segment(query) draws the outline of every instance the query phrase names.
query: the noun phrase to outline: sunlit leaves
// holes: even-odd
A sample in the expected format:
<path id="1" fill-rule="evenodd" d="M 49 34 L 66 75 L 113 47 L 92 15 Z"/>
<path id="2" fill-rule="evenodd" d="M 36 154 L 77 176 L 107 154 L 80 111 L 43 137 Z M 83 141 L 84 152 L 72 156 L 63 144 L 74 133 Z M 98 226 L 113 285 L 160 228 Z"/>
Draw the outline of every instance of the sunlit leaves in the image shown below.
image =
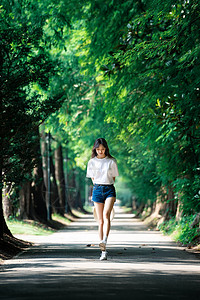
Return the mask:
<path id="1" fill-rule="evenodd" d="M 132 2 L 132 13 L 128 12 L 130 1 L 124 1 L 123 6 L 119 8 L 117 3 L 111 8 L 104 0 L 104 4 L 99 0 L 92 4 L 92 15 L 97 14 L 87 25 L 92 35 L 91 52 L 95 60 L 98 54 L 101 59 L 101 69 L 108 80 L 107 90 L 105 94 L 105 102 L 106 118 L 108 122 L 114 121 L 116 128 L 116 136 L 125 142 L 127 146 L 134 149 L 130 156 L 130 169 L 137 170 L 136 163 L 139 157 L 145 170 L 145 166 L 141 153 L 136 150 L 139 144 L 141 151 L 147 153 L 145 149 L 149 149 L 151 154 L 154 158 L 154 175 L 163 184 L 173 181 L 175 186 L 178 179 L 187 176 L 191 178 L 198 173 L 196 168 L 199 164 L 199 118 L 200 112 L 199 99 L 200 95 L 198 87 L 200 83 L 199 64 L 200 49 L 199 44 L 199 29 L 200 24 L 199 13 L 200 8 L 198 2 L 184 1 L 177 3 L 170 1 L 163 2 L 154 0 L 154 5 L 145 1 L 139 6 Z M 142 171 L 137 181 L 132 171 L 131 179 L 139 183 L 142 178 Z M 100 18 L 102 11 L 106 17 L 101 25 Z M 121 16 L 127 15 L 120 21 L 117 16 L 120 9 Z M 191 184 L 190 188 L 194 198 L 196 192 Z M 136 189 L 137 184 L 133 184 Z M 185 187 L 181 187 L 182 192 Z M 135 154 L 136 159 L 132 158 Z M 149 159 L 148 164 L 152 163 Z"/>

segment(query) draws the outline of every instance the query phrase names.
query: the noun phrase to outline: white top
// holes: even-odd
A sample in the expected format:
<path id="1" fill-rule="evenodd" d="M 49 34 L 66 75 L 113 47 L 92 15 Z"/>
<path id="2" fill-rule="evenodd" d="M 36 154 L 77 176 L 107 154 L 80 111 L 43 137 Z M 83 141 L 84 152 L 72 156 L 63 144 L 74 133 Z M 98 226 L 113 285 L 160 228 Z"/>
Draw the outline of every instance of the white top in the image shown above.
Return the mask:
<path id="1" fill-rule="evenodd" d="M 94 183 L 97 184 L 107 184 L 109 185 L 114 184 L 114 180 L 113 177 L 119 176 L 117 164 L 115 159 L 107 157 L 106 157 L 102 159 L 98 159 L 97 157 L 93 157 L 95 158 L 90 159 L 87 166 L 87 172 L 86 177 L 93 178 L 94 178 Z"/>

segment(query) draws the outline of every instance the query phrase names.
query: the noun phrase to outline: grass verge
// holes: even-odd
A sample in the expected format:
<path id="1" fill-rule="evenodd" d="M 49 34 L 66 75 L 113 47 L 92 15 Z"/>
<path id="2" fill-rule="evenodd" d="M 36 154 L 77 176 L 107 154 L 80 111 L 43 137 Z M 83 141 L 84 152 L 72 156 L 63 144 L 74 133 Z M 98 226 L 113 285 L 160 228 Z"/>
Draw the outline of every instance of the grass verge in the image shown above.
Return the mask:
<path id="1" fill-rule="evenodd" d="M 11 218 L 6 221 L 8 227 L 13 235 L 49 235 L 57 231 L 58 229 L 63 228 L 68 225 L 69 225 L 71 221 L 67 218 L 61 216 L 57 214 L 53 214 L 52 218 L 52 222 L 50 222 L 48 226 L 48 224 L 43 224 L 39 222 L 31 220 L 19 220 L 15 218 Z M 56 223 L 60 225 L 56 227 L 58 228 L 52 228 L 51 223 Z"/>
<path id="2" fill-rule="evenodd" d="M 46 235 L 51 234 L 56 231 L 55 230 L 47 226 L 35 221 L 29 220 L 24 220 L 10 219 L 6 221 L 8 228 L 9 228 L 13 235 L 19 234 L 26 235 Z"/>
<path id="3" fill-rule="evenodd" d="M 168 221 L 163 222 L 160 226 L 159 224 L 159 229 L 164 233 L 162 234 L 170 235 L 172 239 L 184 246 L 195 246 L 199 244 L 200 242 L 200 231 L 198 227 L 194 227 L 194 228 L 191 226 L 196 216 L 197 215 L 193 215 L 191 216 L 184 216 L 178 221 L 177 222 L 175 218 L 173 218 Z"/>

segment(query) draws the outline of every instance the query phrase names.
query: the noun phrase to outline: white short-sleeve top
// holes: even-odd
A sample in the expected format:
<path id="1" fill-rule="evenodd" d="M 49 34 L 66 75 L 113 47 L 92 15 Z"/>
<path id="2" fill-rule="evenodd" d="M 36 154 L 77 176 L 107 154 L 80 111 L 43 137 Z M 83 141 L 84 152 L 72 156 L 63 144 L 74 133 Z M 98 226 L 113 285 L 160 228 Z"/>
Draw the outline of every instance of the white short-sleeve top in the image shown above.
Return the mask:
<path id="1" fill-rule="evenodd" d="M 90 159 L 87 166 L 87 170 L 86 177 L 90 178 L 94 178 L 94 181 L 92 181 L 96 184 L 105 184 L 109 185 L 114 184 L 114 180 L 113 177 L 119 176 L 119 174 L 117 164 L 115 159 L 113 158 L 106 157 L 102 159 L 97 159 L 99 158 L 95 157 L 91 159 Z"/>

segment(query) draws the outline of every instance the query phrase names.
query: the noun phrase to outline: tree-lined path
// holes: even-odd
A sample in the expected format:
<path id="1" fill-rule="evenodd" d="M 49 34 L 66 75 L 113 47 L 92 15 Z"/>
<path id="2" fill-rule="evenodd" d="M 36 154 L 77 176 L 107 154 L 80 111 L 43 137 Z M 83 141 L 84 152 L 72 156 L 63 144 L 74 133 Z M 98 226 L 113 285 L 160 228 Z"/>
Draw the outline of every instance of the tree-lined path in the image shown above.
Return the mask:
<path id="1" fill-rule="evenodd" d="M 116 214 L 112 224 L 112 228 L 108 246 L 109 257 L 107 261 L 99 261 L 99 255 L 97 229 L 97 225 L 93 219 L 92 215 L 85 215 L 65 229 L 50 236 L 28 237 L 31 241 L 35 242 L 34 246 L 17 257 L 4 262 L 0 267 L 0 299 L 43 299 L 123 299 L 129 296 L 135 299 L 168 299 L 198 299 L 200 290 L 200 261 L 198 257 L 185 251 L 159 232 L 148 230 L 143 223 L 131 214 L 125 214 L 116 206 Z"/>
<path id="2" fill-rule="evenodd" d="M 9 220 L 33 220 L 54 228 L 53 218 L 55 214 L 63 217 L 74 209 L 82 210 L 91 195 L 91 181 L 85 179 L 87 164 L 90 158 L 94 141 L 100 136 L 108 141 L 112 156 L 116 158 L 120 175 L 116 182 L 117 195 L 123 206 L 139 208 L 139 214 L 144 207 L 145 216 L 153 215 L 153 225 L 161 225 L 163 230 L 173 232 L 179 242 L 185 245 L 198 246 L 200 242 L 200 149 L 199 145 L 200 137 L 200 1 L 123 0 L 80 0 L 1 0 L 0 19 L 0 204 L 0 258 L 17 252 L 20 242 L 15 240 L 9 230 Z M 85 252 L 91 255 L 95 247 L 91 247 Z"/>

